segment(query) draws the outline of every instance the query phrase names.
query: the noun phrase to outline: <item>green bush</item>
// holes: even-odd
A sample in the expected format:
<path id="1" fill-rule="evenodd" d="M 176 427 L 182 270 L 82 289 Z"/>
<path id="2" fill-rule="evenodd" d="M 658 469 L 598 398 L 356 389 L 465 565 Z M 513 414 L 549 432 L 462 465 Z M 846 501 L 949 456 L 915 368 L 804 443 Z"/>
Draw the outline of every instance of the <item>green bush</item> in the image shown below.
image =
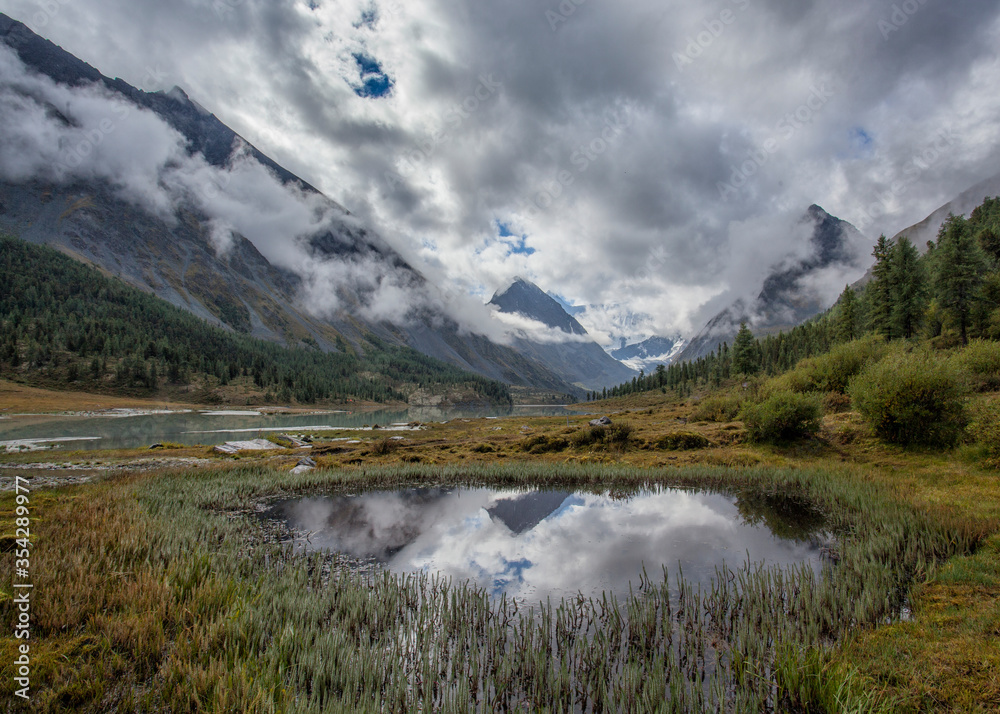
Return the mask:
<path id="1" fill-rule="evenodd" d="M 984 402 L 977 405 L 973 412 L 971 421 L 969 425 L 969 433 L 983 450 L 987 458 L 986 465 L 995 468 L 1000 467 L 1000 402 Z"/>
<path id="2" fill-rule="evenodd" d="M 631 424 L 624 422 L 617 422 L 607 427 L 604 439 L 605 443 L 618 447 L 623 448 L 629 444 L 634 430 Z"/>
<path id="3" fill-rule="evenodd" d="M 630 424 L 623 422 L 605 426 L 595 426 L 574 433 L 569 440 L 574 447 L 585 447 L 595 445 L 607 445 L 623 448 L 629 445 L 634 428 Z"/>
<path id="4" fill-rule="evenodd" d="M 829 352 L 823 355 L 802 360 L 796 367 L 783 378 L 785 386 L 796 392 L 831 392 L 846 393 L 850 379 L 862 371 L 866 364 L 881 359 L 885 353 L 885 341 L 879 336 L 869 336 L 858 340 L 838 345 Z"/>
<path id="5" fill-rule="evenodd" d="M 702 435 L 692 432 L 680 431 L 667 434 L 656 440 L 655 444 L 657 448 L 668 450 L 693 450 L 706 448 L 712 445 L 711 441 Z"/>
<path id="6" fill-rule="evenodd" d="M 699 403 L 690 417 L 691 421 L 726 422 L 730 422 L 736 419 L 745 399 L 740 395 L 731 393 L 706 398 Z"/>
<path id="7" fill-rule="evenodd" d="M 989 391 L 1000 389 L 1000 343 L 991 341 L 974 340 L 966 347 L 957 352 L 952 358 L 953 363 L 970 377 L 971 384 L 979 391 Z"/>
<path id="8" fill-rule="evenodd" d="M 820 396 L 779 390 L 759 403 L 746 405 L 740 415 L 752 441 L 771 443 L 788 441 L 815 434 L 819 430 L 822 413 Z"/>
<path id="9" fill-rule="evenodd" d="M 880 362 L 869 364 L 851 383 L 849 390 L 855 406 L 877 437 L 889 443 L 947 447 L 954 446 L 961 436 L 966 423 L 965 396 L 966 389 L 960 374 L 954 364 L 927 350 L 909 351 L 897 348 Z"/>
<path id="10" fill-rule="evenodd" d="M 385 437 L 373 444 L 371 448 L 371 454 L 378 456 L 385 456 L 394 452 L 398 447 L 398 442 Z"/>
<path id="11" fill-rule="evenodd" d="M 560 437 L 551 438 L 544 435 L 529 437 L 529 438 L 522 442 L 521 447 L 523 451 L 533 454 L 538 454 L 563 451 L 569 446 L 569 442 L 565 439 Z"/>

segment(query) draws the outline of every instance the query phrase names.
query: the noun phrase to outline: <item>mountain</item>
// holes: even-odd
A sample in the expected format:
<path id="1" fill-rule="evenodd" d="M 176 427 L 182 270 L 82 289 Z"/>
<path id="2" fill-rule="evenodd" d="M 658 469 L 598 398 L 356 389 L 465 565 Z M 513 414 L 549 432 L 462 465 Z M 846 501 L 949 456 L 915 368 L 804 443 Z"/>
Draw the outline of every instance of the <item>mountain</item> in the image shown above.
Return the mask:
<path id="1" fill-rule="evenodd" d="M 203 403 L 260 404 L 286 402 L 406 401 L 422 384 L 433 384 L 440 404 L 512 403 L 508 387 L 469 373 L 404 347 L 374 346 L 363 356 L 342 352 L 324 352 L 315 348 L 293 349 L 207 324 L 204 320 L 51 249 L 0 234 L 0 376 L 45 387 L 195 400 Z M 42 336 L 36 330 L 38 324 L 47 326 Z"/>
<path id="2" fill-rule="evenodd" d="M 950 214 L 967 216 L 988 197 L 1000 196 L 1000 173 L 978 183 L 952 200 L 939 207 L 921 221 L 900 231 L 892 237 L 892 242 L 906 236 L 922 254 L 926 252 L 928 241 L 936 241 L 938 232 L 942 224 Z M 857 290 L 867 285 L 874 278 L 870 267 L 863 276 L 851 286 Z"/>
<path id="3" fill-rule="evenodd" d="M 937 209 L 924 219 L 916 224 L 905 229 L 893 236 L 893 240 L 906 236 L 922 252 L 926 252 L 927 241 L 936 241 L 938 232 L 941 226 L 950 214 L 967 216 L 987 198 L 1000 195 L 1000 173 L 978 183 L 955 198 Z"/>
<path id="4" fill-rule="evenodd" d="M 560 303 L 532 283 L 518 276 L 509 286 L 495 293 L 489 304 L 498 306 L 502 312 L 522 315 L 542 323 L 551 328 L 560 330 L 564 333 L 581 336 L 588 335 L 584 327 L 573 317 L 567 313 Z"/>
<path id="5" fill-rule="evenodd" d="M 677 357 L 678 361 L 695 360 L 715 350 L 724 342 L 732 343 L 742 322 L 746 322 L 757 336 L 786 331 L 817 315 L 831 306 L 844 285 L 854 282 L 865 270 L 860 257 L 851 247 L 867 243 L 867 239 L 852 225 L 829 214 L 819 206 L 812 205 L 799 223 L 813 226 L 806 257 L 792 256 L 773 268 L 764 280 L 759 294 L 753 301 L 737 300 L 714 316 L 707 324 L 685 347 Z"/>
<path id="6" fill-rule="evenodd" d="M 636 376 L 636 372 L 614 359 L 592 340 L 583 326 L 565 311 L 559 303 L 531 282 L 517 277 L 511 285 L 495 294 L 489 303 L 504 313 L 519 315 L 543 324 L 554 331 L 543 339 L 526 335 L 515 340 L 516 349 L 558 374 L 563 375 L 576 386 L 587 391 L 598 390 L 619 384 Z"/>
<path id="7" fill-rule="evenodd" d="M 0 119 L 6 138 L 0 135 L 0 228 L 30 242 L 48 245 L 226 329 L 288 345 L 315 345 L 323 351 L 366 351 L 381 343 L 410 347 L 461 368 L 509 384 L 564 394 L 579 392 L 565 378 L 531 358 L 463 328 L 445 312 L 435 290 L 403 257 L 349 212 L 262 153 L 178 88 L 151 94 L 111 78 L 0 13 L 0 59 L 11 67 L 0 74 Z"/>
<path id="8" fill-rule="evenodd" d="M 633 369 L 649 372 L 655 369 L 659 364 L 670 365 L 682 351 L 685 345 L 684 341 L 679 335 L 672 338 L 654 336 L 635 344 L 629 345 L 624 344 L 620 348 L 611 350 L 610 354 L 615 358 Z"/>

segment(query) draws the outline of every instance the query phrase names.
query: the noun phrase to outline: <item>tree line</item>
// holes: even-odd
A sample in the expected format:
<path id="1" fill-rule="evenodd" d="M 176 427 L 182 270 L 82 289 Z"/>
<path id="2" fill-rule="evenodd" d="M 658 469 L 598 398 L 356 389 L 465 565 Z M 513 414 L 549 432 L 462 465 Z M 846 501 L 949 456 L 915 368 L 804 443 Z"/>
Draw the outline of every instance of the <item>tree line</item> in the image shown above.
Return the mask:
<path id="1" fill-rule="evenodd" d="M 707 357 L 668 366 L 659 365 L 652 374 L 642 373 L 623 385 L 588 394 L 588 400 L 618 397 L 651 390 L 672 391 L 683 397 L 699 386 L 719 386 L 727 379 L 758 374 L 777 375 L 794 367 L 801 359 L 825 353 L 833 346 L 874 332 L 888 339 L 925 339 L 943 347 L 967 343 L 973 338 L 1000 340 L 1000 198 L 988 198 L 967 217 L 950 215 L 940 228 L 936 241 L 929 241 L 923 255 L 906 235 L 894 241 L 880 235 L 872 254 L 875 259 L 869 282 L 863 287 L 847 286 L 831 310 L 785 333 L 756 338 L 744 323 L 731 347 L 725 343 Z"/>
<path id="2" fill-rule="evenodd" d="M 223 387 L 238 379 L 265 393 L 267 401 L 314 403 L 321 401 L 406 401 L 404 387 L 463 387 L 494 403 L 512 404 L 509 386 L 458 369 L 409 348 L 391 345 L 370 335 L 363 354 L 354 354 L 342 339 L 337 340 L 340 352 L 323 352 L 313 340 L 291 348 L 210 325 L 198 317 L 50 249 L 0 235 L 0 375 L 48 386 L 143 394 L 167 385 L 209 384 Z"/>

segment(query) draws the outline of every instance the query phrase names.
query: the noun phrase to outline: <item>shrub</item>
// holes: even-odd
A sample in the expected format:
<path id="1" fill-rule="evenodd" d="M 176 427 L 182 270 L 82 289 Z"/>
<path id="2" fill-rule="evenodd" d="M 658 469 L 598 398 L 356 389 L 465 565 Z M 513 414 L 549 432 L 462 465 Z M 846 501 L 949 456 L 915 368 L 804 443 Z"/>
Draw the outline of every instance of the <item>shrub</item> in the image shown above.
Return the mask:
<path id="1" fill-rule="evenodd" d="M 705 437 L 699 434 L 692 432 L 681 431 L 664 435 L 657 440 L 655 444 L 658 448 L 666 450 L 693 450 L 706 448 L 712 445 L 710 441 Z"/>
<path id="2" fill-rule="evenodd" d="M 522 450 L 532 454 L 538 454 L 562 451 L 568 447 L 569 443 L 566 439 L 559 437 L 553 438 L 543 435 L 540 435 L 527 438 L 521 445 Z"/>
<path id="3" fill-rule="evenodd" d="M 634 429 L 632 425 L 626 422 L 616 422 L 607 428 L 604 439 L 605 443 L 618 447 L 623 448 L 628 445 L 631 439 Z"/>
<path id="4" fill-rule="evenodd" d="M 700 402 L 690 417 L 691 421 L 725 422 L 729 422 L 736 419 L 743 404 L 744 398 L 737 394 L 730 393 L 706 398 Z"/>
<path id="5" fill-rule="evenodd" d="M 968 431 L 985 453 L 987 458 L 986 465 L 995 468 L 1000 468 L 1000 402 L 985 402 L 976 406 L 973 412 L 972 419 Z"/>
<path id="6" fill-rule="evenodd" d="M 826 354 L 800 361 L 796 368 L 787 374 L 784 379 L 785 385 L 792 390 L 798 392 L 832 392 L 845 393 L 851 378 L 860 373 L 867 363 L 880 360 L 885 355 L 885 342 L 880 336 L 871 336 L 839 345 Z"/>
<path id="7" fill-rule="evenodd" d="M 851 400 L 849 396 L 843 393 L 837 392 L 829 392 L 823 396 L 822 403 L 824 413 L 828 414 L 845 412 L 850 410 L 851 406 Z"/>
<path id="8" fill-rule="evenodd" d="M 820 399 L 817 395 L 803 394 L 780 390 L 758 403 L 745 406 L 741 413 L 750 440 L 759 442 L 774 443 L 792 440 L 814 434 L 819 430 L 822 411 Z"/>
<path id="9" fill-rule="evenodd" d="M 953 446 L 959 439 L 966 423 L 964 398 L 965 389 L 957 368 L 952 364 L 931 352 L 924 350 L 909 352 L 904 349 L 897 349 L 880 362 L 869 364 L 851 383 L 849 390 L 855 406 L 877 437 L 887 442 L 904 445 Z"/>
<path id="10" fill-rule="evenodd" d="M 585 447 L 595 445 L 608 445 L 623 448 L 629 444 L 634 430 L 631 424 L 623 422 L 605 426 L 593 426 L 588 429 L 576 432 L 571 436 L 570 443 L 576 447 Z"/>
<path id="11" fill-rule="evenodd" d="M 980 391 L 989 391 L 1000 389 L 1000 343 L 990 341 L 974 340 L 966 347 L 954 355 L 952 359 L 953 363 L 970 377 L 973 387 Z"/>
<path id="12" fill-rule="evenodd" d="M 386 437 L 372 444 L 371 453 L 372 455 L 381 456 L 385 456 L 390 454 L 398 448 L 398 442 Z"/>

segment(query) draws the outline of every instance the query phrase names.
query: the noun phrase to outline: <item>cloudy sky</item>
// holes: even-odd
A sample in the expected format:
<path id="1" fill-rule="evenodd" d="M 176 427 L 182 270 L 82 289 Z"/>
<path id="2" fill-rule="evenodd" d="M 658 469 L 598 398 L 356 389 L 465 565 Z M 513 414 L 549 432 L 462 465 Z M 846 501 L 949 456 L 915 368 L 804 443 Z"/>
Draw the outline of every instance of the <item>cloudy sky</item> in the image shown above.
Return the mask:
<path id="1" fill-rule="evenodd" d="M 795 250 L 803 235 L 789 228 L 812 202 L 855 224 L 870 238 L 902 229 L 1000 169 L 1000 6 L 993 0 L 905 0 L 715 0 L 561 0 L 476 3 L 451 0 L 0 0 L 0 9 L 104 72 L 152 92 L 178 85 L 267 154 L 376 227 L 391 244 L 444 286 L 485 299 L 514 275 L 523 275 L 577 304 L 608 305 L 581 318 L 599 336 L 620 333 L 625 312 L 648 316 L 632 331 L 663 334 L 694 329 L 723 302 L 756 289 L 768 267 Z"/>

